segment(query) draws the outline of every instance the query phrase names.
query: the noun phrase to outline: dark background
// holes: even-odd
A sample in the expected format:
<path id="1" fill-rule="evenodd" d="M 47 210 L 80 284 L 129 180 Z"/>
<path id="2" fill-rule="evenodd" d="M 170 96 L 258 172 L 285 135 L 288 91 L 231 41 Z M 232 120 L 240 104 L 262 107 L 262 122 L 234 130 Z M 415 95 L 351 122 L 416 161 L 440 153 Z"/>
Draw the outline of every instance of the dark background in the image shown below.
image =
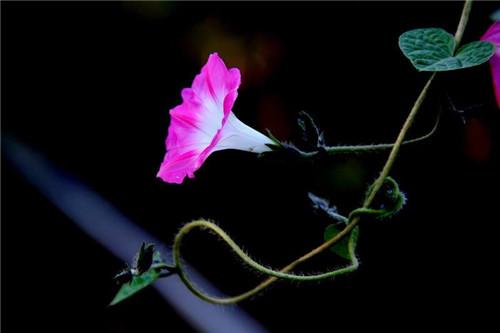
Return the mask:
<path id="1" fill-rule="evenodd" d="M 169 121 L 168 110 L 181 102 L 180 90 L 190 85 L 211 52 L 218 52 L 227 65 L 242 70 L 242 85 L 233 111 L 242 121 L 263 132 L 268 127 L 278 139 L 297 141 L 296 116 L 301 109 L 309 112 L 324 130 L 329 144 L 361 144 L 393 141 L 429 74 L 417 72 L 399 50 L 397 42 L 400 33 L 419 27 L 439 27 L 454 33 L 462 8 L 462 2 L 373 3 L 369 2 L 317 3 L 120 3 L 58 3 L 2 2 L 2 133 L 7 133 L 33 147 L 107 198 L 125 214 L 170 245 L 177 229 L 185 222 L 201 217 L 215 220 L 257 260 L 278 269 L 321 243 L 326 222 L 313 214 L 306 192 L 328 197 L 345 214 L 360 205 L 367 185 L 375 179 L 385 160 L 386 153 L 335 157 L 316 163 L 230 151 L 214 153 L 192 179 L 181 185 L 166 184 L 154 177 L 165 152 L 164 143 Z M 410 135 L 414 137 L 430 129 L 440 105 L 444 111 L 439 131 L 430 140 L 403 149 L 392 173 L 410 200 L 401 214 L 385 222 L 364 219 L 358 249 L 362 267 L 355 273 L 320 283 L 279 282 L 256 298 L 240 305 L 272 332 L 314 332 L 326 327 L 355 328 L 361 325 L 376 329 L 440 328 L 487 327 L 493 322 L 494 306 L 486 305 L 498 296 L 497 256 L 498 146 L 499 113 L 493 95 L 488 65 L 439 75 Z M 124 265 L 83 233 L 24 180 L 6 163 L 2 163 L 2 326 L 13 332 L 35 331 L 68 332 L 80 330 L 102 332 L 128 332 L 164 327 L 159 321 L 175 326 L 174 332 L 192 331 L 151 288 L 117 307 L 106 308 L 117 289 L 111 278 Z M 231 295 L 244 291 L 264 279 L 241 264 L 223 244 L 200 232 L 187 239 L 184 255 L 217 286 Z M 494 2 L 476 2 L 473 7 L 463 43 L 479 39 L 491 24 L 488 16 L 497 8 Z M 326 252 L 297 269 L 305 273 L 323 271 L 344 263 Z M 458 109 L 482 104 L 465 125 L 450 110 L 447 94 Z"/>

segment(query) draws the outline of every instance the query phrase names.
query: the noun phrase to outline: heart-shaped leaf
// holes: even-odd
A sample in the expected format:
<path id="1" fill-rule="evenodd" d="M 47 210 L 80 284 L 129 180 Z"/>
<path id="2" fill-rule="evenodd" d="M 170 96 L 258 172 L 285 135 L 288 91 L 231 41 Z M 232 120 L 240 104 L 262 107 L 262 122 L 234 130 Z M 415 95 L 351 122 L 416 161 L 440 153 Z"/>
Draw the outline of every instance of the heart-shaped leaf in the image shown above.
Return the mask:
<path id="1" fill-rule="evenodd" d="M 399 47 L 417 69 L 421 71 L 447 71 L 461 69 L 479 65 L 487 61 L 493 55 L 495 48 L 493 43 L 482 41 L 473 42 L 464 46 L 455 55 L 455 40 L 453 36 L 442 29 L 437 28 L 414 29 L 402 34 L 399 39 Z"/>
<path id="2" fill-rule="evenodd" d="M 351 235 L 345 237 L 330 247 L 330 250 L 334 253 L 348 260 L 350 259 L 348 247 L 349 237 L 353 237 L 354 246 L 356 245 L 359 234 L 359 230 L 356 226 L 352 231 Z M 331 239 L 337 235 L 340 231 L 335 225 L 331 224 L 325 229 L 324 234 L 324 240 L 325 242 Z"/>

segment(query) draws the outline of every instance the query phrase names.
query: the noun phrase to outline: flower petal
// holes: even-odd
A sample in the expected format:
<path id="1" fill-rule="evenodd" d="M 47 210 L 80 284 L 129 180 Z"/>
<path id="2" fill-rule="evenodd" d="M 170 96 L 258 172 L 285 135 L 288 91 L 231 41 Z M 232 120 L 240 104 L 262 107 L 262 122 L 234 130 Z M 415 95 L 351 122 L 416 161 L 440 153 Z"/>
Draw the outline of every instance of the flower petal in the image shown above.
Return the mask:
<path id="1" fill-rule="evenodd" d="M 497 104 L 500 110 L 500 52 L 496 51 L 494 56 L 490 59 L 489 63 L 490 61 L 491 70 L 493 81 L 494 90 L 497 102 Z"/>
<path id="2" fill-rule="evenodd" d="M 490 61 L 491 70 L 493 81 L 494 90 L 498 106 L 500 109 L 500 22 L 495 22 L 482 37 L 480 40 L 489 41 L 495 44 L 495 51 L 494 55 L 490 58 L 489 63 Z"/>
<path id="3" fill-rule="evenodd" d="M 241 82 L 241 77 L 240 72 L 237 68 L 227 69 L 224 63 L 216 53 L 210 55 L 207 63 L 202 69 L 201 73 L 195 77 L 192 87 L 195 94 L 201 98 L 208 111 L 212 113 L 212 115 L 222 120 L 223 115 L 219 112 L 223 108 L 226 97 L 232 91 L 236 92 Z M 233 105 L 229 105 L 229 112 Z"/>
<path id="4" fill-rule="evenodd" d="M 493 42 L 494 44 L 499 45 L 500 43 L 500 22 L 494 22 L 490 28 L 487 31 L 481 38 L 481 40 Z"/>
<path id="5" fill-rule="evenodd" d="M 202 68 L 201 73 L 195 77 L 192 88 L 183 89 L 181 94 L 183 103 L 170 110 L 171 120 L 166 141 L 166 154 L 157 176 L 168 182 L 181 183 L 186 175 L 192 179 L 195 172 L 213 151 L 219 140 L 221 131 L 229 115 L 237 97 L 237 90 L 241 82 L 240 71 L 236 68 L 228 70 L 222 60 L 215 53 L 210 55 L 207 64 Z"/>
<path id="6" fill-rule="evenodd" d="M 186 175 L 190 178 L 194 178 L 194 173 L 200 166 L 196 167 L 196 162 L 202 150 L 190 150 L 185 153 L 178 155 L 174 157 L 165 158 L 161 166 L 157 176 L 161 178 L 164 181 L 170 183 L 175 183 L 179 184 L 182 183 Z"/>

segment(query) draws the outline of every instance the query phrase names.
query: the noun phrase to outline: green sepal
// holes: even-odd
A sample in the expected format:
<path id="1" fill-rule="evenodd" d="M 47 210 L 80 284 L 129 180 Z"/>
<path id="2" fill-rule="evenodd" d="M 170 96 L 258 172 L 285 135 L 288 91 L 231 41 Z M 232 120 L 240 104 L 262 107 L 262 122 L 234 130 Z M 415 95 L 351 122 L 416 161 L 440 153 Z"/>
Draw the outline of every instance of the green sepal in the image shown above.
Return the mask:
<path id="1" fill-rule="evenodd" d="M 154 244 L 150 243 L 146 245 L 145 242 L 143 242 L 140 249 L 139 253 L 137 254 L 136 263 L 136 267 L 139 273 L 140 274 L 141 274 L 147 271 L 151 266 L 153 262 Z"/>
<path id="2" fill-rule="evenodd" d="M 269 137 L 274 143 L 276 146 L 281 147 L 282 145 L 282 143 L 273 135 L 269 129 L 266 129 L 266 131 Z M 265 144 L 268 145 L 269 147 L 273 146 L 270 144 Z"/>

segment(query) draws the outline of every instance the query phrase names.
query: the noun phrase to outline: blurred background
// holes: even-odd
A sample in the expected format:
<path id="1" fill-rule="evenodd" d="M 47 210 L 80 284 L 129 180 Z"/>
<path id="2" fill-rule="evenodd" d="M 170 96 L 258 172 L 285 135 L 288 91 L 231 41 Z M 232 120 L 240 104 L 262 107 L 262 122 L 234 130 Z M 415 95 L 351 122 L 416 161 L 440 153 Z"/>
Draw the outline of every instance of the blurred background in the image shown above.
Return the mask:
<path id="1" fill-rule="evenodd" d="M 210 54 L 217 51 L 228 67 L 239 67 L 243 82 L 233 111 L 239 119 L 262 132 L 268 129 L 280 140 L 299 141 L 296 120 L 299 110 L 308 111 L 324 131 L 328 145 L 394 142 L 400 127 L 429 75 L 417 72 L 398 49 L 398 35 L 413 28 L 439 27 L 454 34 L 462 8 L 462 2 L 318 2 L 314 3 L 158 2 L 2 2 L 2 137 L 7 134 L 39 152 L 62 169 L 81 180 L 168 247 L 180 225 L 200 217 L 214 220 L 257 260 L 278 269 L 321 243 L 327 222 L 313 213 L 307 192 L 328 198 L 344 215 L 361 204 L 366 187 L 376 178 L 388 153 L 333 157 L 316 163 L 274 156 L 260 158 L 238 150 L 213 153 L 200 170 L 182 185 L 167 184 L 154 177 L 164 156 L 170 109 L 181 103 L 180 91 L 191 84 Z M 428 141 L 403 148 L 392 174 L 409 198 L 404 211 L 388 221 L 363 220 L 358 248 L 361 266 L 355 273 L 319 283 L 278 282 L 259 296 L 239 306 L 270 332 L 315 332 L 327 327 L 341 329 L 367 325 L 374 329 L 404 330 L 409 326 L 422 328 L 430 326 L 450 329 L 471 325 L 477 329 L 492 325 L 494 309 L 486 304 L 498 294 L 497 231 L 499 111 L 495 103 L 488 64 L 477 68 L 439 74 L 409 136 L 416 137 L 430 130 L 440 106 L 444 112 L 438 132 Z M 150 329 L 180 332 L 197 332 L 151 288 L 115 307 L 107 307 L 118 288 L 111 279 L 125 264 L 79 229 L 2 158 L 2 325 L 13 332 L 52 331 L 132 332 Z M 265 279 L 241 264 L 223 243 L 202 232 L 194 232 L 185 242 L 184 257 L 222 291 L 230 295 L 245 291 Z M 476 2 L 462 42 L 478 40 L 491 24 L 489 17 L 499 6 L 493 2 Z M 325 271 L 345 263 L 330 253 L 324 253 L 296 270 L 303 273 Z M 473 108 L 465 122 L 452 109 L 448 97 L 457 109 Z"/>

